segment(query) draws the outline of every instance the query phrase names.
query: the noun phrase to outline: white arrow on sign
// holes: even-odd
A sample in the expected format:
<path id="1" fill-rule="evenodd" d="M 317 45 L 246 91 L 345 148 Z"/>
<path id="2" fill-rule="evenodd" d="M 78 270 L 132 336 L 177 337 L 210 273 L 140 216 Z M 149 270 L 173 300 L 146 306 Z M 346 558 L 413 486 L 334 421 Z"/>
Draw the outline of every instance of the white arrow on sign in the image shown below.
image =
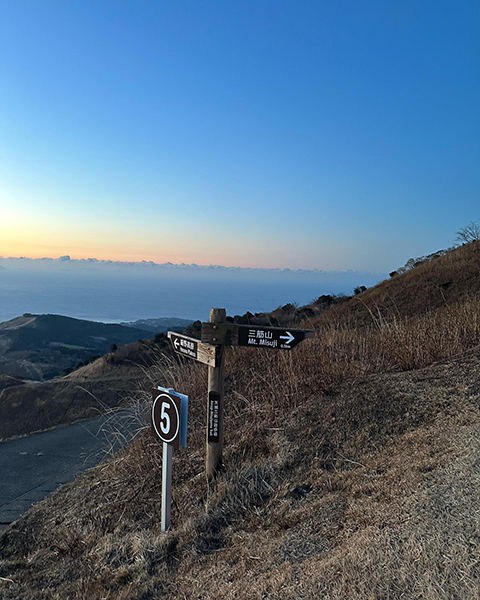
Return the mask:
<path id="1" fill-rule="evenodd" d="M 177 350 L 179 346 L 179 341 L 176 337 L 174 340 L 174 345 Z"/>
<path id="2" fill-rule="evenodd" d="M 280 336 L 280 339 L 284 339 L 287 340 L 286 344 L 290 344 L 295 338 L 291 333 L 287 331 L 285 336 Z"/>

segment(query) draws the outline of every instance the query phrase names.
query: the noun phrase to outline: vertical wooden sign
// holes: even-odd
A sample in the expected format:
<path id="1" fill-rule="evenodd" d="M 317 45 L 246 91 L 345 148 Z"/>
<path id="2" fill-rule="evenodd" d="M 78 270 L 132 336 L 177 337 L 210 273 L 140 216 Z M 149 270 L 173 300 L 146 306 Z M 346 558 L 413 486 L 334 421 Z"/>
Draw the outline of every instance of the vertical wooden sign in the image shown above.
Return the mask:
<path id="1" fill-rule="evenodd" d="M 314 330 L 262 326 L 258 325 L 241 325 L 230 322 L 227 323 L 225 308 L 211 308 L 209 322 L 202 323 L 201 340 L 173 332 L 168 333 L 174 349 L 178 354 L 201 362 L 208 365 L 207 425 L 206 432 L 206 476 L 212 479 L 222 468 L 222 460 L 224 429 L 224 398 L 225 346 L 246 346 L 251 348 L 291 350 L 302 341 L 315 335 Z M 165 405 L 160 410 L 159 421 L 170 419 Z"/>
<path id="2" fill-rule="evenodd" d="M 208 399 L 208 403 L 207 426 L 208 430 L 207 437 L 207 443 L 219 443 L 219 416 L 220 396 L 217 392 L 211 391 L 213 392 L 209 392 Z"/>
<path id="3" fill-rule="evenodd" d="M 219 345 L 217 352 L 217 362 L 215 367 L 208 367 L 208 384 L 207 417 L 209 421 L 207 425 L 206 456 L 206 473 L 207 477 L 212 478 L 221 469 L 222 463 L 224 418 L 224 382 L 225 360 L 225 349 L 224 345 Z M 212 308 L 210 312 L 210 319 L 215 337 L 216 326 L 226 322 L 226 310 L 223 308 Z M 210 428 L 210 417 L 212 417 L 212 428 Z"/>

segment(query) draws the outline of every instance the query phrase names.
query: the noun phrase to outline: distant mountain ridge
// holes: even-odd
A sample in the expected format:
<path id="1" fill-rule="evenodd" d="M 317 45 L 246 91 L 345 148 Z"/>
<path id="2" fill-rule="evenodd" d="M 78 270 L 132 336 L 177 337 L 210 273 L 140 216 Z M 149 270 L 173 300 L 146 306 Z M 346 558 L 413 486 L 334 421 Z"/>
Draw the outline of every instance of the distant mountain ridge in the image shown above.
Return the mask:
<path id="1" fill-rule="evenodd" d="M 165 332 L 170 329 L 183 329 L 194 321 L 194 319 L 186 319 L 174 317 L 162 317 L 158 318 L 139 319 L 132 322 L 120 322 L 122 326 L 132 327 L 147 330 L 154 333 L 158 333 Z"/>
<path id="2" fill-rule="evenodd" d="M 39 315 L 26 313 L 19 317 L 0 323 L 0 372 L 39 380 L 62 374 L 65 369 L 72 368 L 82 361 L 88 361 L 91 357 L 105 353 L 114 344 L 125 344 L 142 338 L 151 337 L 151 330 L 125 326 L 118 324 L 109 324 L 77 319 L 60 315 L 45 314 Z"/>
<path id="3" fill-rule="evenodd" d="M 18 331 L 18 343 L 30 345 L 38 340 L 46 342 L 46 336 L 59 343 L 78 345 L 94 349 L 102 339 L 106 340 L 115 337 L 119 343 L 125 343 L 132 340 L 132 327 L 127 328 L 120 324 L 112 324 L 79 319 L 62 315 L 48 314 L 37 314 L 25 313 L 21 317 L 17 317 L 6 322 L 0 323 L 0 333 Z M 148 331 L 140 328 L 134 328 L 141 336 Z"/>

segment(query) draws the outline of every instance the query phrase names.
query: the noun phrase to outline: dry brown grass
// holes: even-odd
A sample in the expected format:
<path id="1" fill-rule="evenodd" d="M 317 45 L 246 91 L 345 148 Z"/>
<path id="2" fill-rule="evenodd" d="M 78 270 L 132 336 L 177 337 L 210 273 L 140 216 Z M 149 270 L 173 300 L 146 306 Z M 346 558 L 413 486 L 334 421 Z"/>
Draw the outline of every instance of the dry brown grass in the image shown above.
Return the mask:
<path id="1" fill-rule="evenodd" d="M 357 326 L 362 324 L 371 325 L 372 315 L 381 315 L 383 319 L 389 320 L 395 317 L 411 317 L 421 315 L 441 307 L 464 302 L 467 297 L 478 298 L 480 293 L 480 241 L 462 246 L 429 262 L 424 263 L 403 274 L 382 282 L 348 302 L 334 307 L 322 315 L 326 322 L 353 323 Z"/>
<path id="2" fill-rule="evenodd" d="M 324 323 L 317 324 L 316 350 L 325 358 L 325 363 L 332 372 L 332 376 L 338 375 L 342 379 L 346 376 L 361 376 L 367 373 L 377 371 L 416 369 L 459 354 L 480 343 L 480 299 L 468 298 L 463 303 L 444 306 L 434 311 L 415 317 L 393 317 L 388 321 L 372 314 L 372 325 L 359 328 L 348 324 Z"/>
<path id="3" fill-rule="evenodd" d="M 226 470 L 210 488 L 203 475 L 203 426 L 191 433 L 189 448 L 176 454 L 174 465 L 174 531 L 160 534 L 160 453 L 158 444 L 148 435 L 37 506 L 2 538 L 0 576 L 14 580 L 3 585 L 5 598 L 156 598 L 161 596 L 187 598 L 388 598 L 475 598 L 478 581 L 478 471 L 474 464 L 478 459 L 479 352 L 452 361 L 415 372 L 373 375 L 364 381 L 346 385 L 322 398 L 304 400 L 287 420 L 252 400 L 227 420 Z M 178 385 L 191 385 L 190 394 L 204 388 L 203 369 L 193 368 L 189 378 Z M 193 419 L 203 422 L 204 392 L 192 404 Z"/>
<path id="4" fill-rule="evenodd" d="M 130 377 L 86 380 L 61 379 L 16 386 L 0 391 L 0 440 L 26 435 L 52 428 L 65 423 L 69 423 L 82 419 L 91 418 L 129 404 L 128 397 L 135 388 L 135 379 L 131 373 Z"/>
<path id="5" fill-rule="evenodd" d="M 174 457 L 173 531 L 160 534 L 161 453 L 159 445 L 148 433 L 121 452 L 39 504 L 0 538 L 0 578 L 0 597 L 32 599 L 89 598 L 123 599 L 186 598 L 430 598 L 478 598 L 480 530 L 479 498 L 480 302 L 471 292 L 459 300 L 426 312 L 386 317 L 383 309 L 366 311 L 370 320 L 323 315 L 313 322 L 318 334 L 290 353 L 230 349 L 227 356 L 225 470 L 212 485 L 204 477 L 206 368 L 189 361 L 181 365 L 163 356 L 156 367 L 145 370 L 145 389 L 137 399 L 140 415 L 148 404 L 151 385 L 170 385 L 190 395 L 189 447 Z"/>

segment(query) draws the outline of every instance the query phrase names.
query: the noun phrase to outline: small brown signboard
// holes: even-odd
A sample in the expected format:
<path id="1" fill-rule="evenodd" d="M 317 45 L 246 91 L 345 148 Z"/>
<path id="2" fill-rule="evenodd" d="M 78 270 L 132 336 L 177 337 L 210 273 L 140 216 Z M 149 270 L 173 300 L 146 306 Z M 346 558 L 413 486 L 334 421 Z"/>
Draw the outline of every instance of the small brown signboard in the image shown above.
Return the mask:
<path id="1" fill-rule="evenodd" d="M 233 345 L 263 348 L 288 350 L 292 349 L 306 338 L 314 337 L 314 330 L 309 330 L 286 328 L 270 327 L 251 325 L 237 325 L 230 323 L 215 324 L 209 323 L 202 323 L 202 341 L 208 344 L 216 344 Z"/>
<path id="2" fill-rule="evenodd" d="M 164 391 L 153 389 L 152 424 L 153 431 L 162 442 L 172 445 L 175 449 L 179 449 L 180 439 L 180 422 L 181 400 L 179 397 Z"/>
<path id="3" fill-rule="evenodd" d="M 211 390 L 209 393 L 208 415 L 207 417 L 208 421 L 207 425 L 208 429 L 208 443 L 217 443 L 219 440 L 219 416 L 220 398 L 220 394 Z"/>
<path id="4" fill-rule="evenodd" d="M 263 327 L 248 326 L 239 328 L 238 337 L 238 346 L 258 347 L 276 349 L 292 349 L 299 343 L 305 339 L 307 333 L 303 330 L 289 329 L 282 329 Z"/>
<path id="5" fill-rule="evenodd" d="M 213 345 L 203 343 L 199 340 L 177 333 L 169 331 L 167 335 L 171 341 L 174 351 L 181 355 L 198 361 L 213 367 L 217 367 L 217 348 Z"/>

